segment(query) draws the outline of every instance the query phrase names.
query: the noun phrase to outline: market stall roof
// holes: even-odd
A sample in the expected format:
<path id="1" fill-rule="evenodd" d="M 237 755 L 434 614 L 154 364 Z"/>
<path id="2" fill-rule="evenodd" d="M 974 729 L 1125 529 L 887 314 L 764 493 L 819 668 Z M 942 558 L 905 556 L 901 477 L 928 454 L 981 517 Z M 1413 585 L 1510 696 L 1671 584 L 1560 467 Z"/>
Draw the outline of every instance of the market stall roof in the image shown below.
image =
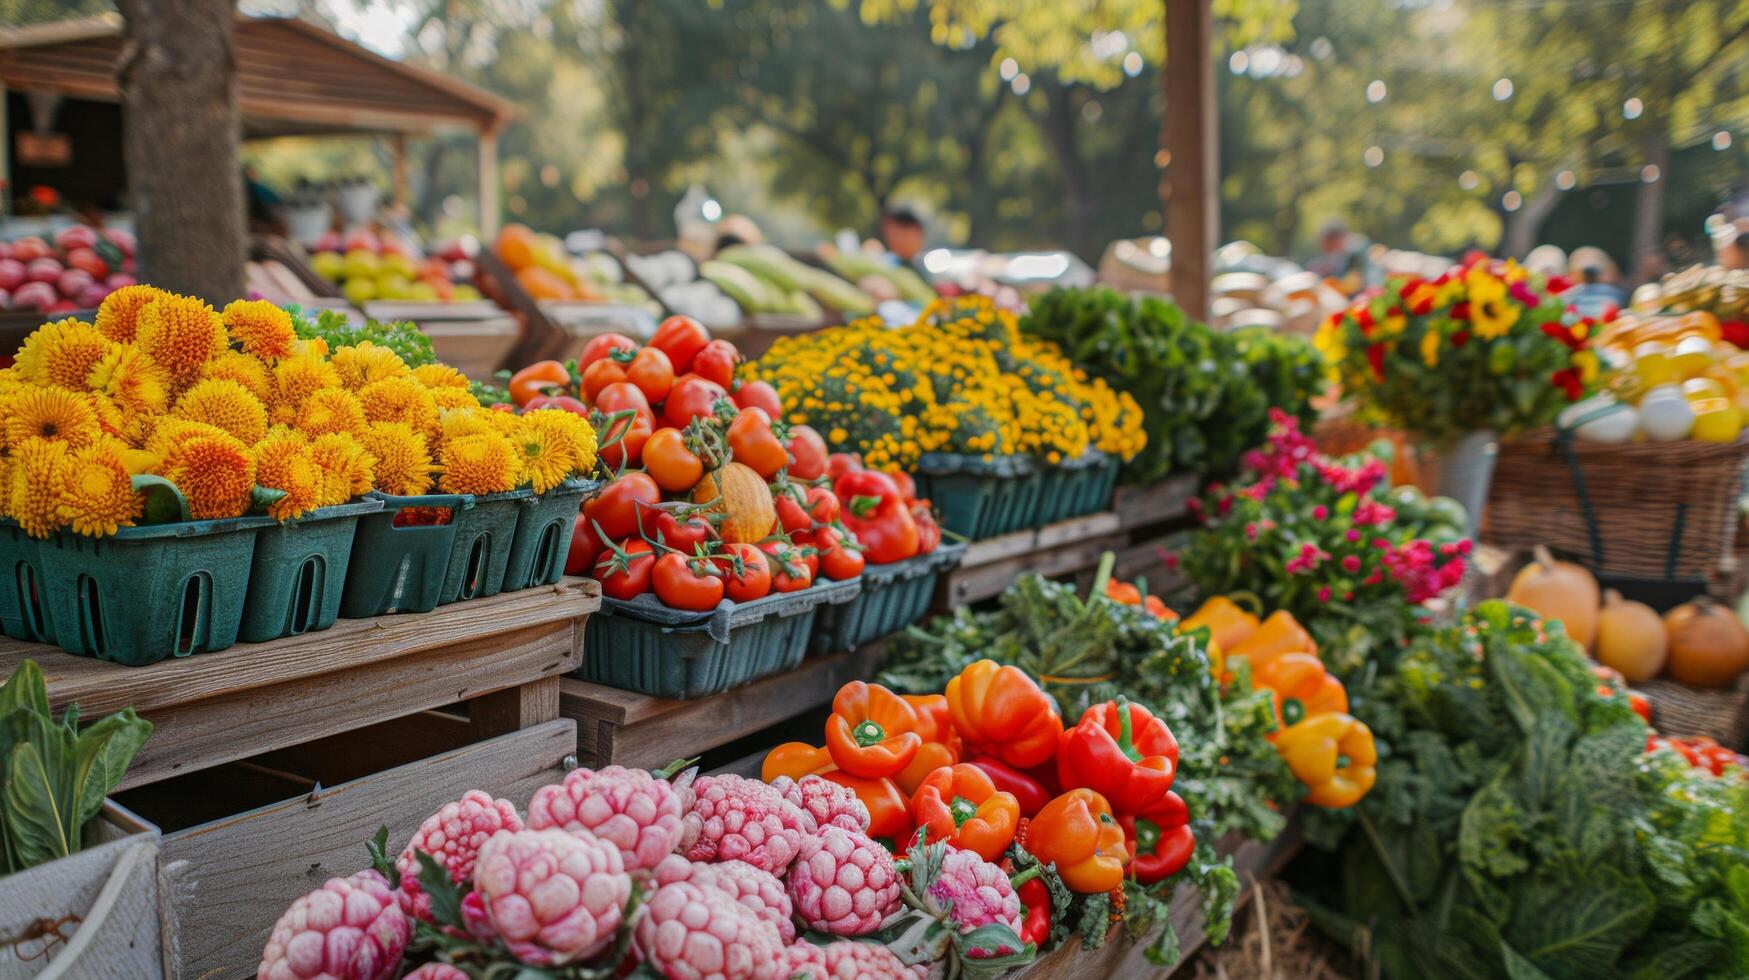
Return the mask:
<path id="1" fill-rule="evenodd" d="M 298 134 L 377 132 L 420 133 L 461 127 L 492 135 L 519 112 L 512 102 L 435 72 L 380 56 L 315 24 L 296 19 L 238 17 L 235 33 L 238 91 L 246 139 Z M 123 47 L 121 18 L 111 15 L 16 28 L 0 28 L 0 85 L 14 89 L 47 91 L 84 99 L 119 101 L 117 70 Z"/>

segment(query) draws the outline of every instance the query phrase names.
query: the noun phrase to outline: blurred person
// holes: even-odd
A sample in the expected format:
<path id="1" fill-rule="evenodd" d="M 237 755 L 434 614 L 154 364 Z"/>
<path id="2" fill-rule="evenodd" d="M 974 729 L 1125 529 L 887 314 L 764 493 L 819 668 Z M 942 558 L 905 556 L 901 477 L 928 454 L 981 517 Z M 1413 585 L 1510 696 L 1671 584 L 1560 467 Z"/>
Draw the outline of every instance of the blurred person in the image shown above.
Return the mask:
<path id="1" fill-rule="evenodd" d="M 926 240 L 926 227 L 916 212 L 906 207 L 901 206 L 889 210 L 882 214 L 880 221 L 880 237 L 887 250 L 895 256 L 901 264 L 919 267 Z"/>
<path id="2" fill-rule="evenodd" d="M 1562 299 L 1582 316 L 1595 317 L 1602 316 L 1612 307 L 1618 309 L 1626 303 L 1627 295 L 1619 284 L 1621 272 L 1612 258 L 1600 248 L 1586 246 L 1573 250 L 1569 264 L 1569 278 L 1577 285 L 1562 295 Z"/>
<path id="3" fill-rule="evenodd" d="M 1368 278 L 1368 242 L 1365 237 L 1351 233 L 1342 220 L 1334 218 L 1325 222 L 1319 230 L 1319 254 L 1306 264 L 1306 268 L 1321 278 L 1336 281 L 1347 294 L 1353 295 L 1366 285 Z"/>
<path id="4" fill-rule="evenodd" d="M 714 245 L 714 251 L 718 253 L 731 246 L 743 244 L 761 244 L 765 241 L 762 231 L 752 219 L 742 214 L 733 214 L 724 217 L 714 226 L 717 234 Z"/>
<path id="5" fill-rule="evenodd" d="M 254 164 L 244 164 L 242 174 L 246 195 L 246 215 L 251 230 L 275 234 L 285 234 L 285 229 L 280 212 L 283 205 L 282 197 L 262 180 Z"/>
<path id="6" fill-rule="evenodd" d="M 1544 244 L 1534 248 L 1526 255 L 1523 264 L 1526 269 L 1543 277 L 1565 276 L 1569 266 L 1569 259 L 1565 251 L 1558 246 L 1551 244 Z"/>
<path id="7" fill-rule="evenodd" d="M 1749 218 L 1739 218 L 1733 221 L 1721 224 L 1711 234 L 1713 250 L 1718 264 L 1728 269 L 1740 269 L 1749 268 Z"/>

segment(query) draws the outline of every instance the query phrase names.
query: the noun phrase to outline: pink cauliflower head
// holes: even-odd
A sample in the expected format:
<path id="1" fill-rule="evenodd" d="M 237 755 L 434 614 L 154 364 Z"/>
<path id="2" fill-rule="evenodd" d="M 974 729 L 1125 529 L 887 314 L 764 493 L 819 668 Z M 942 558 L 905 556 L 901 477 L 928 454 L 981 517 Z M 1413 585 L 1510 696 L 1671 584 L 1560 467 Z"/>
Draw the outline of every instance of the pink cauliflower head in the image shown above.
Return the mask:
<path id="1" fill-rule="evenodd" d="M 649 869 L 673 851 L 681 839 L 683 803 L 671 784 L 643 770 L 629 769 L 616 765 L 593 771 L 584 767 L 570 772 L 561 784 L 549 785 L 538 790 L 529 804 L 529 829 L 589 830 L 597 838 L 615 843 L 623 853 L 627 870 Z"/>
<path id="2" fill-rule="evenodd" d="M 786 882 L 797 913 L 810 928 L 842 936 L 864 935 L 880 928 L 882 921 L 899 906 L 900 884 L 892 858 L 886 849 L 861 832 L 830 825 L 804 841 Z"/>
<path id="3" fill-rule="evenodd" d="M 686 858 L 697 861 L 741 860 L 780 877 L 793 859 L 803 838 L 812 831 L 812 819 L 806 812 L 785 800 L 778 791 L 758 780 L 732 775 L 699 777 L 693 785 L 695 800 L 685 819 Z"/>
<path id="4" fill-rule="evenodd" d="M 445 963 L 431 962 L 423 965 L 405 975 L 401 980 L 471 980 L 465 972 L 454 966 Z"/>
<path id="5" fill-rule="evenodd" d="M 411 926 L 386 879 L 378 872 L 370 869 L 345 878 L 331 878 L 319 888 L 295 900 L 274 925 L 257 971 L 257 980 L 387 980 L 399 971 L 403 953 L 411 934 Z"/>
<path id="6" fill-rule="evenodd" d="M 657 887 L 645 906 L 634 930 L 634 946 L 639 958 L 670 980 L 783 980 L 791 975 L 786 947 L 775 928 L 760 915 L 716 889 L 685 881 L 679 881 Z"/>
<path id="7" fill-rule="evenodd" d="M 772 923 L 785 943 L 791 943 L 797 934 L 793 920 L 793 905 L 782 882 L 775 876 L 742 861 L 726 861 L 718 863 L 691 862 L 679 855 L 670 855 L 655 867 L 653 874 L 657 886 L 685 881 L 721 891 Z"/>
<path id="8" fill-rule="evenodd" d="M 470 930 L 482 938 L 495 937 L 522 963 L 537 966 L 555 966 L 588 959 L 612 944 L 633 888 L 618 848 L 583 831 L 548 830 L 522 830 L 490 838 L 481 849 L 474 874 L 474 889 L 464 898 L 462 914 Z"/>
<path id="9" fill-rule="evenodd" d="M 789 947 L 790 966 L 793 976 L 809 980 L 911 980 L 928 974 L 928 968 L 908 966 L 886 946 L 852 940 L 842 940 L 823 946 L 816 946 L 806 941 L 796 942 Z"/>
<path id="10" fill-rule="evenodd" d="M 477 790 L 470 790 L 457 801 L 446 804 L 422 823 L 396 861 L 400 879 L 397 898 L 404 913 L 418 919 L 431 922 L 430 901 L 418 879 L 420 868 L 416 852 L 428 853 L 447 870 L 452 880 L 459 884 L 471 878 L 481 845 L 498 831 L 514 832 L 523 829 L 523 822 L 510 802 Z"/>
<path id="11" fill-rule="evenodd" d="M 1018 935 L 1022 924 L 1022 905 L 1007 875 L 998 867 L 969 850 L 949 850 L 944 858 L 940 873 L 928 887 L 928 896 L 940 907 L 952 902 L 950 916 L 963 934 L 992 923 L 1006 925 Z"/>
<path id="12" fill-rule="evenodd" d="M 786 776 L 779 776 L 769 784 L 788 801 L 810 815 L 819 829 L 828 826 L 840 826 L 847 830 L 866 831 L 871 821 L 868 809 L 852 789 L 810 773 L 798 781 Z"/>

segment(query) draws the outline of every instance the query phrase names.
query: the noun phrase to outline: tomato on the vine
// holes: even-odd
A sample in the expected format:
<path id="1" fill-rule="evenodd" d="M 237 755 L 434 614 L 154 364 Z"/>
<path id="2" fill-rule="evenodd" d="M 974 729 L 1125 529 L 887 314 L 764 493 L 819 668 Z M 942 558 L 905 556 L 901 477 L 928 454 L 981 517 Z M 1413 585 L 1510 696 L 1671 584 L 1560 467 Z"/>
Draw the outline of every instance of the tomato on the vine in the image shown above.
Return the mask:
<path id="1" fill-rule="evenodd" d="M 647 409 L 616 421 L 605 422 L 598 427 L 597 434 L 600 459 L 610 468 L 617 469 L 624 465 L 637 465 L 641 458 L 642 449 L 652 434 L 653 418 Z"/>
<path id="2" fill-rule="evenodd" d="M 593 403 L 597 401 L 601 392 L 611 385 L 628 382 L 626 367 L 610 355 L 596 361 L 583 371 L 581 386 L 585 398 Z"/>
<path id="3" fill-rule="evenodd" d="M 771 569 L 771 580 L 772 590 L 778 592 L 793 592 L 808 588 L 812 583 L 812 573 L 799 549 L 789 543 L 778 539 L 761 544 L 760 549 L 767 555 Z"/>
<path id="4" fill-rule="evenodd" d="M 575 520 L 564 569 L 566 575 L 584 575 L 589 573 L 602 549 L 601 543 L 595 532 L 594 527 L 583 513 L 579 512 Z"/>
<path id="5" fill-rule="evenodd" d="M 578 359 L 578 370 L 583 370 L 615 351 L 623 351 L 635 354 L 639 349 L 637 343 L 627 336 L 617 333 L 606 333 L 594 337 L 587 343 Z"/>
<path id="6" fill-rule="evenodd" d="M 690 366 L 692 372 L 727 389 L 732 385 L 736 366 L 741 359 L 738 350 L 728 341 L 719 339 L 710 341 L 700 350 Z"/>
<path id="7" fill-rule="evenodd" d="M 656 560 L 651 576 L 654 593 L 667 606 L 678 609 L 696 611 L 710 611 L 720 604 L 725 594 L 725 585 L 718 570 L 710 559 L 669 552 Z"/>
<path id="8" fill-rule="evenodd" d="M 918 533 L 918 554 L 932 553 L 942 543 L 942 530 L 931 509 L 928 501 L 914 501 L 909 502 L 909 510 Z"/>
<path id="9" fill-rule="evenodd" d="M 831 490 L 822 486 L 812 486 L 807 489 L 805 509 L 814 524 L 833 524 L 839 520 L 841 509 L 839 500 Z"/>
<path id="10" fill-rule="evenodd" d="M 822 527 L 814 534 L 814 546 L 819 552 L 819 562 L 821 571 L 827 579 L 840 581 L 856 577 L 864 571 L 865 560 L 859 548 L 848 541 L 843 533 L 833 527 Z"/>
<path id="11" fill-rule="evenodd" d="M 756 380 L 743 383 L 734 390 L 732 398 L 736 406 L 742 408 L 757 407 L 765 410 L 771 419 L 781 419 L 783 415 L 780 400 L 775 389 L 767 382 Z"/>
<path id="12" fill-rule="evenodd" d="M 666 427 L 653 433 L 643 446 L 643 463 L 648 473 L 663 490 L 672 493 L 682 493 L 696 486 L 703 475 L 703 462 L 687 447 L 684 433 L 679 429 Z"/>
<path id="13" fill-rule="evenodd" d="M 784 533 L 793 534 L 805 531 L 813 527 L 814 521 L 807 511 L 804 503 L 796 498 L 804 496 L 801 488 L 787 484 L 772 484 L 772 494 L 779 525 Z"/>
<path id="14" fill-rule="evenodd" d="M 811 578 L 819 577 L 820 561 L 820 549 L 816 542 L 816 535 L 814 531 L 804 531 L 791 535 L 794 548 L 792 552 L 806 567 Z"/>
<path id="15" fill-rule="evenodd" d="M 604 596 L 622 600 L 629 600 L 650 591 L 652 567 L 655 563 L 652 547 L 646 542 L 635 538 L 616 544 L 607 541 L 605 550 L 598 556 L 594 569 L 594 577 L 600 582 Z"/>
<path id="16" fill-rule="evenodd" d="M 804 424 L 790 426 L 786 448 L 793 458 L 789 466 L 790 475 L 796 479 L 806 481 L 816 480 L 826 475 L 829 455 L 826 443 L 817 431 Z"/>
<path id="17" fill-rule="evenodd" d="M 655 506 L 661 502 L 661 493 L 654 480 L 643 472 L 628 472 L 611 482 L 584 505 L 584 514 L 599 526 L 600 532 L 606 539 L 617 540 L 637 536 L 641 530 L 646 533 L 654 526 Z"/>
<path id="18" fill-rule="evenodd" d="M 677 378 L 667 397 L 664 406 L 664 417 L 669 424 L 682 429 L 695 417 L 707 417 L 713 414 L 716 401 L 727 396 L 722 387 L 706 379 L 695 376 Z"/>
<path id="19" fill-rule="evenodd" d="M 663 545 L 689 555 L 694 554 L 698 546 L 712 540 L 716 535 L 709 521 L 697 514 L 678 516 L 672 511 L 660 510 L 654 520 L 654 538 Z"/>
<path id="20" fill-rule="evenodd" d="M 730 543 L 725 545 L 716 561 L 725 574 L 725 591 L 728 598 L 739 603 L 762 598 L 771 592 L 771 578 L 770 565 L 767 554 L 757 546 L 749 543 Z"/>
<path id="21" fill-rule="evenodd" d="M 690 370 L 693 361 L 710 340 L 708 332 L 699 321 L 685 315 L 675 315 L 667 318 L 660 324 L 651 339 L 650 345 L 663 351 L 669 358 L 677 375 Z"/>
<path id="22" fill-rule="evenodd" d="M 660 348 L 646 347 L 638 352 L 625 369 L 626 378 L 643 392 L 650 404 L 658 404 L 667 396 L 675 381 L 675 373 L 668 357 Z"/>
<path id="23" fill-rule="evenodd" d="M 772 429 L 772 417 L 762 409 L 751 407 L 741 409 L 729 426 L 727 435 L 732 459 L 750 467 L 764 479 L 769 480 L 789 463 L 789 454 Z"/>
<path id="24" fill-rule="evenodd" d="M 838 452 L 829 454 L 827 464 L 827 473 L 831 480 L 835 482 L 846 473 L 863 469 L 860 454 Z"/>
<path id="25" fill-rule="evenodd" d="M 522 368 L 512 375 L 508 384 L 508 391 L 511 398 L 518 406 L 525 405 L 536 396 L 546 393 L 550 389 L 567 390 L 572 380 L 569 370 L 561 363 L 555 360 L 543 360 Z"/>

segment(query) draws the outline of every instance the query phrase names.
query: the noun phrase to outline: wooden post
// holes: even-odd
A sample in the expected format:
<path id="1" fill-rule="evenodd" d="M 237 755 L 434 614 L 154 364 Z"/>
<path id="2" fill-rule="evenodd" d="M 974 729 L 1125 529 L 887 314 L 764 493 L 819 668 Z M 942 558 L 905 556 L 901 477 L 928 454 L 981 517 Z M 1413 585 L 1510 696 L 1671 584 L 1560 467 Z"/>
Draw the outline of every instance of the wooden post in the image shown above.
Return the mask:
<path id="1" fill-rule="evenodd" d="M 495 239 L 498 229 L 500 217 L 500 194 L 497 143 L 497 130 L 482 130 L 478 142 L 478 196 L 480 212 L 480 234 L 482 239 L 489 242 Z"/>
<path id="2" fill-rule="evenodd" d="M 410 190 L 410 181 L 408 167 L 406 137 L 405 133 L 393 133 L 390 144 L 392 160 L 392 202 L 397 205 L 408 205 L 411 199 Z"/>
<path id="3" fill-rule="evenodd" d="M 11 184 L 10 145 L 11 141 L 9 117 L 7 108 L 8 90 L 4 84 L 0 84 L 0 219 L 12 213 L 13 190 Z"/>
<path id="4" fill-rule="evenodd" d="M 1162 74 L 1165 93 L 1163 146 L 1169 155 L 1162 176 L 1161 191 L 1167 237 L 1171 243 L 1171 286 L 1175 299 L 1193 318 L 1208 318 L 1209 266 L 1218 235 L 1218 142 L 1213 63 L 1212 0 L 1163 0 L 1166 8 L 1167 60 Z"/>

